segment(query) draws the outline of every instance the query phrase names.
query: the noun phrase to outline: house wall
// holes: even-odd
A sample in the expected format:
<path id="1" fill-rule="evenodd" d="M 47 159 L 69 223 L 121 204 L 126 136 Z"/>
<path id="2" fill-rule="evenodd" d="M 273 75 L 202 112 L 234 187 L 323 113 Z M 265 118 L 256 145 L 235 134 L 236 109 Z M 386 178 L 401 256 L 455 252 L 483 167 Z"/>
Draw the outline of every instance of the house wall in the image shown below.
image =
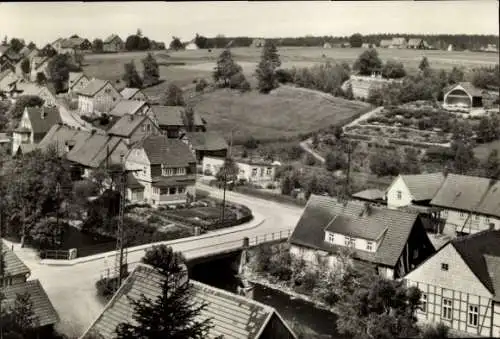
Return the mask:
<path id="1" fill-rule="evenodd" d="M 37 81 L 36 80 L 37 73 L 44 73 L 47 78 L 49 78 L 48 69 L 48 60 L 46 61 L 37 68 L 35 68 L 34 60 L 33 58 L 31 63 L 30 70 L 30 80 L 33 82 Z"/>
<path id="2" fill-rule="evenodd" d="M 78 110 L 84 115 L 91 114 L 94 110 L 94 103 L 92 99 L 92 98 L 86 96 L 80 95 L 78 97 Z"/>
<path id="3" fill-rule="evenodd" d="M 274 312 L 267 324 L 262 333 L 259 337 L 259 339 L 294 339 L 296 338 L 290 330 L 276 314 Z"/>
<path id="4" fill-rule="evenodd" d="M 389 208 L 394 208 L 411 205 L 412 196 L 402 177 L 398 176 L 394 181 L 389 188 L 387 192 L 386 198 L 387 200 L 387 204 Z M 398 194 L 399 191 L 400 197 Z"/>
<path id="5" fill-rule="evenodd" d="M 213 175 L 215 176 L 223 165 L 224 163 L 224 158 L 210 157 L 204 157 L 203 159 L 203 163 L 202 167 L 203 169 L 203 173 L 207 173 L 207 175 Z"/>
<path id="6" fill-rule="evenodd" d="M 121 97 L 120 93 L 108 82 L 92 99 L 94 103 L 94 110 L 103 113 L 108 113 L 118 102 Z"/>
<path id="7" fill-rule="evenodd" d="M 237 164 L 239 168 L 239 178 L 245 179 L 250 182 L 261 184 L 271 183 L 275 181 L 275 174 L 276 170 L 275 166 L 269 165 L 264 165 L 266 166 L 260 165 L 250 164 L 238 162 Z"/>
<path id="8" fill-rule="evenodd" d="M 161 133 L 160 129 L 149 119 L 145 119 L 135 130 L 130 137 L 130 142 L 133 143 L 140 140 L 149 135 L 160 135 Z"/>
<path id="9" fill-rule="evenodd" d="M 23 133 L 13 132 L 12 150 L 12 154 L 15 154 L 20 146 L 20 145 L 24 143 L 28 143 L 33 144 L 34 142 L 34 133 Z M 21 120 L 18 126 L 19 127 L 26 128 L 32 131 L 32 128 L 31 123 L 26 110 L 23 113 Z"/>
<path id="10" fill-rule="evenodd" d="M 70 93 L 79 91 L 86 87 L 90 81 L 89 80 L 86 76 L 83 76 L 74 83 L 69 85 L 71 86 L 69 90 Z"/>
<path id="11" fill-rule="evenodd" d="M 375 253 L 378 247 L 378 243 L 375 241 L 358 238 L 351 238 L 355 240 L 352 248 L 368 252 Z M 325 241 L 339 246 L 346 246 L 346 237 L 342 234 L 325 231 Z M 367 244 L 372 243 L 372 249 L 368 250 Z M 333 242 L 329 241 L 331 240 L 330 235 L 333 235 Z"/>
<path id="12" fill-rule="evenodd" d="M 26 283 L 26 276 L 24 275 L 17 275 L 13 276 L 9 276 L 0 278 L 0 286 L 10 286 L 24 283 L 25 281 Z"/>
<path id="13" fill-rule="evenodd" d="M 471 214 L 467 212 L 449 209 L 443 209 L 441 212 L 441 218 L 445 220 L 445 227 L 460 232 L 472 234 L 481 231 L 490 229 L 490 223 L 492 223 L 495 229 L 500 229 L 500 219 L 477 214 Z"/>
<path id="14" fill-rule="evenodd" d="M 44 100 L 44 106 L 55 106 L 56 104 L 56 100 L 54 96 L 50 91 L 50 90 L 45 87 L 42 87 L 38 95 L 38 96 Z"/>
<path id="15" fill-rule="evenodd" d="M 418 286 L 424 294 L 427 294 L 428 306 L 428 312 L 419 312 L 418 316 L 420 320 L 437 323 L 442 322 L 456 330 L 463 331 L 473 334 L 490 335 L 493 313 L 491 299 L 492 295 L 477 278 L 460 256 L 451 243 L 404 277 L 410 286 Z M 480 305 L 479 320 L 479 325 L 475 327 L 466 325 L 467 313 L 470 304 Z M 442 298 L 450 298 L 453 302 L 453 315 L 452 320 L 443 319 Z M 442 270 L 442 264 L 448 264 L 448 270 Z"/>
<path id="16" fill-rule="evenodd" d="M 123 42 L 120 40 L 122 39 L 115 39 L 108 43 L 103 44 L 103 51 L 108 52 L 117 52 L 123 49 Z"/>

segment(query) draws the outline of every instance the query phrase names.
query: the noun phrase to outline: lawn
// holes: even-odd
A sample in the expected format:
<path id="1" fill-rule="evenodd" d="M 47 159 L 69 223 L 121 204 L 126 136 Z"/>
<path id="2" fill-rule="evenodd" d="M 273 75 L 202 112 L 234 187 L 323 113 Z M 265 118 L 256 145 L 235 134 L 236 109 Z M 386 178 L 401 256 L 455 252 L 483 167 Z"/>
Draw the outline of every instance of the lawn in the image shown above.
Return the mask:
<path id="1" fill-rule="evenodd" d="M 283 86 L 267 95 L 253 91 L 246 93 L 224 89 L 217 90 L 213 92 L 203 94 L 195 98 L 193 104 L 197 112 L 207 121 L 209 129 L 220 131 L 226 136 L 230 135 L 233 128 L 235 140 L 252 136 L 258 139 L 265 139 L 270 140 L 285 137 L 295 137 L 302 133 L 310 132 L 343 122 L 371 109 L 369 105 L 361 102 L 350 101 L 314 91 L 287 86 Z"/>
<path id="2" fill-rule="evenodd" d="M 482 144 L 474 148 L 474 153 L 477 158 L 482 161 L 486 160 L 488 157 L 491 151 L 496 150 L 500 153 L 500 140 L 498 140 L 488 143 Z"/>

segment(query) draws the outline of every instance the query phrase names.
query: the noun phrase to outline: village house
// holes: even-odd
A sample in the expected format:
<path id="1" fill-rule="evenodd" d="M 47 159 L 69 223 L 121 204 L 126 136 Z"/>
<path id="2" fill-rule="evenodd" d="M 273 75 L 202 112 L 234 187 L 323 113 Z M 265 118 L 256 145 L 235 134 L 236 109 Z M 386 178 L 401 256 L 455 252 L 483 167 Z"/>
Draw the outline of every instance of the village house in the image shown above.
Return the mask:
<path id="1" fill-rule="evenodd" d="M 36 84 L 27 82 L 22 79 L 15 84 L 14 98 L 21 96 L 37 96 L 44 100 L 43 105 L 48 107 L 57 106 L 57 100 L 55 94 L 46 86 L 40 86 Z"/>
<path id="2" fill-rule="evenodd" d="M 0 240 L 3 256 L 4 274 L 0 278 L 0 292 L 3 296 L 2 303 L 2 313 L 10 311 L 16 299 L 17 295 L 29 294 L 32 305 L 31 309 L 37 321 L 34 324 L 37 337 L 41 338 L 48 337 L 53 331 L 54 325 L 59 321 L 59 317 L 45 291 L 40 283 L 38 279 L 32 280 L 27 280 L 31 273 L 28 267 L 19 259 L 15 253 L 11 250 Z"/>
<path id="3" fill-rule="evenodd" d="M 145 101 L 133 100 L 120 100 L 116 105 L 109 113 L 110 116 L 117 117 L 121 117 L 125 115 L 148 115 L 152 116 L 153 115 L 151 111 L 150 105 Z"/>
<path id="4" fill-rule="evenodd" d="M 114 52 L 114 53 L 122 51 L 124 48 L 124 43 L 122 39 L 117 35 L 113 34 L 111 35 L 103 41 L 103 51 L 106 52 Z"/>
<path id="5" fill-rule="evenodd" d="M 500 200 L 500 182 L 486 178 L 452 174 L 448 174 L 442 185 L 430 202 L 431 206 L 441 209 L 440 216 L 445 222 L 445 226 L 454 231 L 457 235 L 474 233 L 485 230 L 500 228 L 500 208 L 498 204 Z"/>
<path id="6" fill-rule="evenodd" d="M 265 39 L 261 39 L 257 38 L 252 41 L 251 47 L 258 48 L 263 47 L 265 44 Z"/>
<path id="7" fill-rule="evenodd" d="M 368 49 L 373 47 L 374 46 L 370 43 L 362 43 L 361 49 L 362 48 Z"/>
<path id="8" fill-rule="evenodd" d="M 161 131 L 151 119 L 148 115 L 130 115 L 128 114 L 121 117 L 107 132 L 108 135 L 122 138 L 125 142 L 125 144 L 130 145 L 150 135 L 160 135 Z"/>
<path id="9" fill-rule="evenodd" d="M 187 50 L 196 50 L 200 49 L 198 47 L 194 41 L 195 40 L 191 40 L 191 41 L 184 43 L 184 48 Z"/>
<path id="10" fill-rule="evenodd" d="M 314 265 L 325 265 L 333 269 L 336 264 L 338 251 L 345 249 L 352 251 L 354 262 L 375 270 L 379 275 L 389 279 L 397 279 L 405 275 L 435 252 L 434 248 L 426 233 L 420 217 L 417 213 L 411 213 L 397 210 L 393 210 L 356 201 L 340 202 L 331 197 L 311 195 L 307 203 L 304 211 L 289 240 L 291 246 L 290 250 L 293 257 L 302 258 L 308 263 Z"/>
<path id="11" fill-rule="evenodd" d="M 483 94 L 482 90 L 474 86 L 469 82 L 461 82 L 449 87 L 445 90 L 443 108 L 451 110 L 463 110 L 466 112 L 471 112 L 474 110 L 483 108 Z"/>
<path id="12" fill-rule="evenodd" d="M 159 106 L 155 105 L 151 107 L 155 120 L 157 124 L 163 132 L 166 135 L 170 138 L 179 138 L 182 133 L 187 132 L 186 123 L 184 115 L 185 107 L 179 106 Z M 194 132 L 205 131 L 206 129 L 204 121 L 200 118 L 198 114 L 194 113 L 194 123 L 193 128 Z"/>
<path id="13" fill-rule="evenodd" d="M 201 166 L 204 156 L 220 157 L 225 158 L 227 154 L 228 146 L 226 141 L 218 132 L 212 131 L 208 131 L 206 132 L 187 132 L 182 135 L 180 139 L 187 143 L 193 153 L 194 154 L 198 164 Z"/>
<path id="14" fill-rule="evenodd" d="M 208 330 L 207 339 L 222 336 L 229 338 L 267 339 L 297 339 L 295 334 L 275 309 L 251 299 L 192 280 L 188 280 L 186 271 L 186 277 L 179 282 L 179 284 L 189 283 L 193 292 L 191 301 L 195 303 L 205 303 L 209 300 L 206 307 L 202 309 L 199 320 L 212 319 L 214 325 Z M 139 264 L 130 274 L 101 313 L 85 332 L 80 339 L 91 339 L 95 338 L 112 339 L 116 337 L 116 327 L 123 322 L 134 322 L 134 309 L 131 300 L 136 300 L 138 296 L 143 295 L 150 299 L 154 300 L 161 296 L 162 290 L 162 283 L 165 278 L 160 272 L 148 265 Z"/>
<path id="15" fill-rule="evenodd" d="M 86 87 L 90 81 L 89 79 L 84 73 L 80 72 L 71 72 L 69 73 L 68 86 L 68 91 L 69 93 L 78 92 Z"/>
<path id="16" fill-rule="evenodd" d="M 123 99 L 128 100 L 149 101 L 147 97 L 141 89 L 135 88 L 125 87 L 120 93 L 123 98 Z"/>
<path id="17" fill-rule="evenodd" d="M 23 144 L 31 144 L 31 145 L 39 143 L 45 136 L 52 126 L 63 121 L 62 120 L 61 115 L 58 108 L 54 107 L 26 107 L 24 111 L 18 126 L 13 132 L 12 155 L 15 155 Z"/>
<path id="18" fill-rule="evenodd" d="M 332 45 L 330 43 L 326 42 L 323 44 L 323 48 L 326 49 L 331 49 L 332 47 Z"/>
<path id="19" fill-rule="evenodd" d="M 420 323 L 442 323 L 454 330 L 465 333 L 469 336 L 500 337 L 500 230 L 490 230 L 480 232 L 472 235 L 455 239 L 444 246 L 435 254 L 403 278 L 408 286 L 417 286 L 421 291 L 422 308 L 416 312 Z"/>
<path id="20" fill-rule="evenodd" d="M 444 173 L 439 172 L 431 173 L 408 175 L 398 175 L 387 189 L 385 193 L 385 199 L 389 208 L 398 208 L 413 205 L 428 206 L 443 183 L 445 179 Z"/>
<path id="21" fill-rule="evenodd" d="M 382 41 L 381 39 L 379 46 L 382 48 L 389 48 L 392 44 L 392 39 L 383 39 Z"/>
<path id="22" fill-rule="evenodd" d="M 111 111 L 121 98 L 120 94 L 110 82 L 106 80 L 92 79 L 87 85 L 86 87 L 75 92 L 78 96 L 78 109 L 80 113 L 86 115 L 107 113 Z"/>
<path id="23" fill-rule="evenodd" d="M 15 88 L 15 84 L 22 79 L 17 75 L 16 75 L 14 71 L 8 69 L 1 72 L 0 73 L 0 92 L 4 98 L 11 97 L 12 90 Z"/>
<path id="24" fill-rule="evenodd" d="M 410 39 L 409 39 L 407 44 L 407 48 L 412 49 L 428 49 L 429 46 L 425 40 L 418 38 L 412 38 Z"/>
<path id="25" fill-rule="evenodd" d="M 127 169 L 136 170 L 128 182 L 128 197 L 131 202 L 139 202 L 143 201 L 155 206 L 170 204 L 181 204 L 186 203 L 189 194 L 191 197 L 195 197 L 196 169 L 196 160 L 185 143 L 177 139 L 170 139 L 163 135 L 159 136 L 150 136 L 136 143 L 132 148 L 127 156 L 125 164 Z"/>
<path id="26" fill-rule="evenodd" d="M 10 48 L 5 49 L 1 55 L 0 56 L 0 71 L 2 71 L 8 68 L 14 71 L 15 69 L 15 65 L 22 60 L 23 56 L 22 54 L 15 52 L 12 48 L 8 47 Z"/>
<path id="27" fill-rule="evenodd" d="M 37 78 L 37 74 L 40 73 L 44 74 L 47 79 L 49 78 L 48 63 L 49 65 L 50 58 L 48 57 L 40 57 L 36 56 L 31 59 L 30 72 L 30 81 L 35 82 Z"/>
<path id="28" fill-rule="evenodd" d="M 399 49 L 402 49 L 407 47 L 407 42 L 405 38 L 401 37 L 394 37 L 391 42 L 391 46 L 390 44 L 389 48 Z"/>
<path id="29" fill-rule="evenodd" d="M 256 185 L 263 186 L 270 184 L 275 184 L 276 180 L 276 169 L 281 165 L 279 162 L 275 162 L 262 159 L 242 158 L 233 158 L 239 170 L 237 177 L 238 180 L 243 180 Z M 226 158 L 210 156 L 204 156 L 202 163 L 203 174 L 206 175 L 215 176 L 223 166 Z"/>
<path id="30" fill-rule="evenodd" d="M 353 95 L 355 99 L 367 99 L 371 90 L 378 88 L 381 88 L 385 85 L 395 82 L 402 82 L 398 79 L 385 79 L 379 74 L 374 73 L 370 76 L 351 75 L 349 79 L 342 84 L 342 89 L 346 91 L 349 85 L 350 85 L 352 89 Z"/>

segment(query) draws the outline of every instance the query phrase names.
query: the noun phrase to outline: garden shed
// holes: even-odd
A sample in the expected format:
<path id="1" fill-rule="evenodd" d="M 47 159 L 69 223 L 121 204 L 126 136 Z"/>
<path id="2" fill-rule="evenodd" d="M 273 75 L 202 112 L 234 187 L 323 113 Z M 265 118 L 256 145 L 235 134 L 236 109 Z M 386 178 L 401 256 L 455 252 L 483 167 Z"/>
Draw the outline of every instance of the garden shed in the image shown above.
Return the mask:
<path id="1" fill-rule="evenodd" d="M 466 108 L 470 109 L 483 107 L 483 94 L 481 90 L 475 87 L 469 82 L 462 82 L 452 86 L 445 92 L 444 99 L 444 108 L 451 108 L 455 107 L 460 108 Z"/>

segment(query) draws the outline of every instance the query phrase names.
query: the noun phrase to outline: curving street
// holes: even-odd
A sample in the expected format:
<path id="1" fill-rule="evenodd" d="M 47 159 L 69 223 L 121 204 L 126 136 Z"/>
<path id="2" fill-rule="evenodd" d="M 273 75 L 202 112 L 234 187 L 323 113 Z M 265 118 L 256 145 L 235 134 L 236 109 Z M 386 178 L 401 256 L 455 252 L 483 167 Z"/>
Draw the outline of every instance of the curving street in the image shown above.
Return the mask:
<path id="1" fill-rule="evenodd" d="M 21 249 L 18 245 L 14 245 L 14 251 L 32 271 L 31 279 L 39 279 L 59 314 L 61 320 L 58 326 L 63 333 L 72 336 L 80 336 L 97 316 L 103 307 L 96 297 L 95 283 L 107 268 L 111 268 L 114 263 L 114 252 L 99 256 L 95 260 L 83 262 L 70 266 L 54 266 L 41 264 L 34 251 L 27 249 Z M 214 232 L 209 236 L 203 235 L 192 240 L 182 242 L 174 241 L 172 247 L 176 250 L 184 252 L 187 258 L 198 257 L 211 252 L 213 248 L 230 249 L 240 245 L 243 237 L 252 237 L 275 232 L 292 230 L 301 215 L 303 208 L 296 206 L 282 204 L 227 191 L 226 200 L 246 205 L 253 211 L 256 219 L 245 225 L 239 226 L 231 230 L 222 230 Z M 128 263 L 138 262 L 142 257 L 145 251 L 129 249 Z M 196 184 L 199 188 L 209 191 L 211 196 L 222 198 L 222 191 L 202 184 Z"/>

